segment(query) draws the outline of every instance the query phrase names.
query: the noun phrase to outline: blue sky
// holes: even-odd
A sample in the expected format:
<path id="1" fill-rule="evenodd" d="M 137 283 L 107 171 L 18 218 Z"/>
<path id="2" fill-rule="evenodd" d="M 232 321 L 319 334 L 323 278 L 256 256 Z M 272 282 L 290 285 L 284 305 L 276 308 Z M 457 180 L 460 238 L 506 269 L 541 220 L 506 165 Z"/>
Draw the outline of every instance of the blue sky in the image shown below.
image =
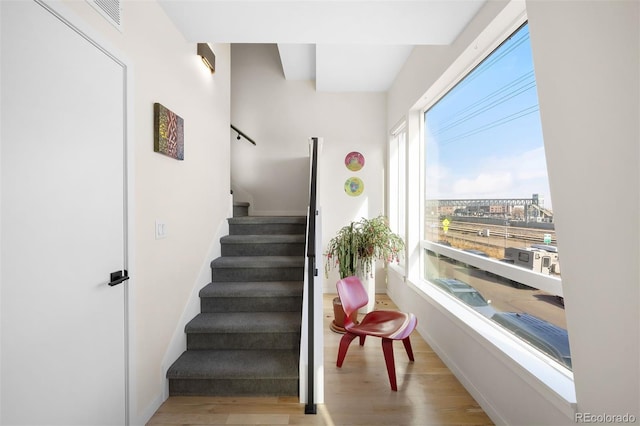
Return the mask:
<path id="1" fill-rule="evenodd" d="M 530 198 L 533 193 L 538 193 L 548 209 L 551 204 L 531 51 L 529 41 L 528 25 L 519 30 L 427 112 L 425 118 L 427 144 L 426 159 L 426 186 L 428 199 L 505 198 Z"/>

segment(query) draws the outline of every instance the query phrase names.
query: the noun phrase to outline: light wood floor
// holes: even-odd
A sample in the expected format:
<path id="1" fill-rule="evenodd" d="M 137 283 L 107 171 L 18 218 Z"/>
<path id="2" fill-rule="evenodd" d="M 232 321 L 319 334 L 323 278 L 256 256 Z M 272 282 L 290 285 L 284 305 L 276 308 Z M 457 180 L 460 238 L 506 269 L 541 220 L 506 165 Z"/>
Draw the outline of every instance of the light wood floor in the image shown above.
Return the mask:
<path id="1" fill-rule="evenodd" d="M 342 368 L 338 369 L 335 365 L 339 341 L 342 335 L 330 331 L 329 326 L 333 319 L 332 300 L 335 295 L 324 295 L 325 377 L 325 403 L 317 405 L 317 415 L 304 415 L 304 404 L 300 404 L 297 397 L 169 397 L 149 421 L 148 425 L 321 425 L 335 426 L 356 425 L 492 425 L 493 423 L 416 331 L 411 336 L 415 362 L 410 364 L 401 342 L 394 342 L 394 347 L 398 392 L 391 392 L 379 338 L 368 338 L 363 348 L 359 346 L 357 338 L 350 346 Z M 397 309 L 386 295 L 376 295 L 377 309 Z"/>

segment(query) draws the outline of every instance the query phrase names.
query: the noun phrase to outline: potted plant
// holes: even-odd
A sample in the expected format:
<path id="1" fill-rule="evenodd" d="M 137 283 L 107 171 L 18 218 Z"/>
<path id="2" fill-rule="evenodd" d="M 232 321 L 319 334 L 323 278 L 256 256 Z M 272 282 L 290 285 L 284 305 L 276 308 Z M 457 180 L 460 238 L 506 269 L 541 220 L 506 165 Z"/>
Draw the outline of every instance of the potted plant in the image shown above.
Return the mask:
<path id="1" fill-rule="evenodd" d="M 364 280 L 368 277 L 373 277 L 374 265 L 375 260 L 381 260 L 386 262 L 399 261 L 400 254 L 404 249 L 404 243 L 401 237 L 393 232 L 389 226 L 387 218 L 382 215 L 372 219 L 361 218 L 340 229 L 336 235 L 329 241 L 325 253 L 325 276 L 332 268 L 337 267 L 341 279 L 350 276 L 358 276 Z M 331 328 L 335 331 L 343 331 L 344 315 L 339 298 L 334 298 L 334 321 Z M 368 312 L 372 310 L 375 303 L 375 283 L 368 287 L 370 303 L 367 308 Z"/>

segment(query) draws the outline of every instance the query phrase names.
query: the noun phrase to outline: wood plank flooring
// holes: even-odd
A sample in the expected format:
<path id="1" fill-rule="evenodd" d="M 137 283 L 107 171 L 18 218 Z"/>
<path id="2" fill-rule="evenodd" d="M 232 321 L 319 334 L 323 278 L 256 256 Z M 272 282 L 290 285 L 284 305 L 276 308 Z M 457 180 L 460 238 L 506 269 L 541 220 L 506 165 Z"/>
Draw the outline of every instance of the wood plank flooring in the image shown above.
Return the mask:
<path id="1" fill-rule="evenodd" d="M 401 342 L 394 342 L 394 349 L 398 389 L 397 393 L 390 390 L 380 339 L 368 338 L 363 348 L 359 346 L 357 339 L 352 342 L 342 368 L 338 369 L 335 365 L 339 341 L 342 335 L 332 332 L 329 327 L 333 317 L 332 299 L 336 295 L 324 294 L 325 377 L 325 403 L 317 405 L 317 415 L 304 415 L 304 404 L 300 404 L 297 397 L 170 397 L 158 410 L 147 424 L 151 426 L 172 425 L 321 425 L 334 426 L 357 425 L 490 425 L 494 424 L 416 331 L 411 336 L 415 362 L 410 364 Z M 397 309 L 386 295 L 378 294 L 376 298 L 376 309 Z"/>

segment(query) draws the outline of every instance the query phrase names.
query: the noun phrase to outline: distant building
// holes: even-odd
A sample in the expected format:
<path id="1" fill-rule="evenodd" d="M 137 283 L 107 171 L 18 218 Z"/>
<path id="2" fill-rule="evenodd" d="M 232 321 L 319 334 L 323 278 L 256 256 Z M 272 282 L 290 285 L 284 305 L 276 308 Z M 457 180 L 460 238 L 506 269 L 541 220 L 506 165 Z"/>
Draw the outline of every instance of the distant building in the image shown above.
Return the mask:
<path id="1" fill-rule="evenodd" d="M 439 206 L 438 209 L 438 214 L 448 216 L 453 215 L 456 208 L 455 206 Z"/>
<path id="2" fill-rule="evenodd" d="M 489 213 L 492 215 L 496 215 L 507 214 L 509 211 L 509 206 L 507 205 L 492 205 L 490 206 L 489 207 Z"/>

